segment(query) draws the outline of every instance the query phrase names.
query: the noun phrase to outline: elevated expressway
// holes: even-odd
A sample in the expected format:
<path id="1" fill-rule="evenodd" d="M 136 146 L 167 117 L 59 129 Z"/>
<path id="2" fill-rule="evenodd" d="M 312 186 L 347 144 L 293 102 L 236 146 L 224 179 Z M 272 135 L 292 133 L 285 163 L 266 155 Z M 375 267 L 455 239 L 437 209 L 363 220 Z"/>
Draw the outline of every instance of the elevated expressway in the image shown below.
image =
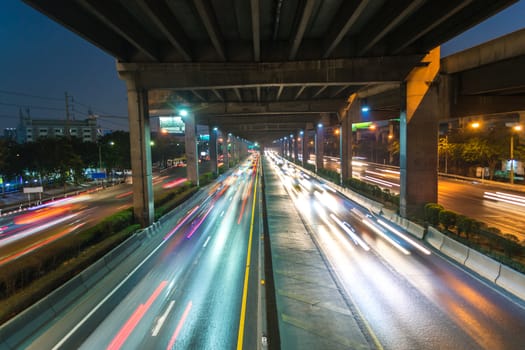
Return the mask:
<path id="1" fill-rule="evenodd" d="M 331 114 L 347 125 L 355 118 L 360 97 L 347 100 L 361 92 L 376 93 L 398 86 L 402 100 L 400 114 L 406 115 L 407 139 L 402 140 L 406 165 L 402 167 L 401 212 L 405 215 L 418 210 L 422 203 L 433 201 L 437 199 L 435 164 L 432 159 L 421 163 L 418 151 L 432 153 L 436 145 L 439 94 L 435 81 L 440 52 L 434 48 L 515 2 L 510 0 L 443 1 L 328 1 L 208 1 L 204 0 L 158 1 L 149 0 L 109 1 L 78 0 L 69 2 L 41 0 L 25 0 L 28 4 L 80 35 L 117 59 L 117 70 L 127 84 L 134 181 L 134 213 L 145 226 L 152 223 L 151 178 L 149 143 L 149 115 L 170 114 L 182 106 L 192 111 L 187 120 L 187 130 L 193 129 L 195 123 L 205 123 L 242 138 L 265 144 L 301 129 L 313 128 L 319 120 L 327 120 Z M 423 178 L 432 185 L 419 192 L 409 190 Z M 192 147 L 187 147 L 192 153 L 188 155 L 190 169 L 196 167 Z M 344 157 L 343 172 L 351 175 L 350 163 Z M 190 179 L 197 181 L 197 172 L 190 172 Z M 343 128 L 344 139 L 349 139 L 348 128 Z M 190 133 L 187 144 L 195 137 Z"/>

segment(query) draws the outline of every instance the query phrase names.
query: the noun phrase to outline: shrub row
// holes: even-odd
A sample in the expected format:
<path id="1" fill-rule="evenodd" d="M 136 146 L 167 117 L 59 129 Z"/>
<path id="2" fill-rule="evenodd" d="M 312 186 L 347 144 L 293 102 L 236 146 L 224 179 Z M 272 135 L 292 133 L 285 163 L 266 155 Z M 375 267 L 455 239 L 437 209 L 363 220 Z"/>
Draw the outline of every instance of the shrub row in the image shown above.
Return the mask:
<path id="1" fill-rule="evenodd" d="M 177 192 L 177 195 L 173 197 L 168 201 L 164 202 L 161 206 L 155 207 L 155 220 L 157 220 L 164 215 L 175 208 L 194 194 L 198 189 L 197 187 L 193 186 L 185 186 L 180 188 L 181 190 Z"/>
<path id="2" fill-rule="evenodd" d="M 26 255 L 7 263 L 0 268 L 0 322 L 3 322 L 43 297 L 95 262 L 139 229 L 140 225 L 134 223 L 132 207 L 107 217 L 97 224 L 74 235 L 68 235 Z M 155 202 L 155 217 L 157 218 L 172 209 L 191 196 L 197 189 L 188 182 L 166 193 Z"/>
<path id="3" fill-rule="evenodd" d="M 372 199 L 385 205 L 392 207 L 399 208 L 399 196 L 392 193 L 387 189 L 383 190 L 377 185 L 370 184 L 354 178 L 343 180 L 343 186 L 352 190 L 362 195 Z"/>
<path id="4" fill-rule="evenodd" d="M 19 259 L 12 265 L 3 267 L 0 273 L 0 288 L 2 292 L 0 299 L 0 324 L 4 322 L 42 298 L 95 262 L 126 239 L 134 232 L 141 227 L 137 223 L 122 230 L 105 240 L 91 246 L 80 252 L 71 251 L 71 256 L 60 263 L 53 270 L 47 271 L 41 269 L 46 265 L 41 262 L 48 258 L 58 258 L 55 254 L 55 249 L 65 251 L 74 246 L 74 242 L 69 242 L 65 239 L 58 241 L 57 245 L 45 247 L 40 251 L 25 258 Z M 28 278 L 33 275 L 33 279 Z"/>
<path id="5" fill-rule="evenodd" d="M 7 263 L 0 270 L 0 299 L 7 297 L 15 293 L 24 288 L 40 277 L 54 270 L 64 262 L 69 260 L 77 256 L 88 247 L 100 242 L 120 231 L 124 230 L 133 225 L 133 214 L 131 209 L 127 209 L 111 216 L 103 220 L 98 224 L 75 235 L 68 235 L 62 238 L 40 248 L 31 253 Z M 66 276 L 67 279 L 72 276 Z"/>
<path id="6" fill-rule="evenodd" d="M 518 239 L 515 235 L 507 234 L 502 234 L 498 228 L 488 227 L 484 223 L 446 209 L 441 205 L 434 203 L 427 203 L 424 209 L 425 221 L 439 229 L 445 234 L 476 250 L 486 254 L 492 257 L 500 262 L 521 272 L 525 273 L 525 265 L 520 261 L 525 261 L 525 247 L 519 243 Z"/>
<path id="7" fill-rule="evenodd" d="M 319 170 L 318 168 L 317 174 L 325 179 L 326 179 L 336 184 L 339 184 L 340 182 L 340 174 L 335 171 L 327 169 L 321 168 Z"/>

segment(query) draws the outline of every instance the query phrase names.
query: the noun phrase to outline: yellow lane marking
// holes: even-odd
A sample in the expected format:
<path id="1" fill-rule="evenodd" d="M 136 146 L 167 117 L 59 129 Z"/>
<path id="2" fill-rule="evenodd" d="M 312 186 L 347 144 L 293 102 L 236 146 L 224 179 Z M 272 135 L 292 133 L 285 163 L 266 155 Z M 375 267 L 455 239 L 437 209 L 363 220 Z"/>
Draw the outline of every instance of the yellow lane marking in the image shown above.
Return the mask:
<path id="1" fill-rule="evenodd" d="M 243 347 L 244 327 L 245 323 L 246 311 L 246 307 L 248 288 L 249 272 L 250 268 L 251 256 L 251 249 L 253 232 L 254 220 L 254 214 L 255 210 L 257 187 L 258 177 L 258 173 L 257 171 L 254 189 L 254 196 L 253 200 L 252 209 L 249 238 L 247 256 L 245 273 L 243 291 L 240 319 L 238 336 L 237 349 L 242 349 Z"/>

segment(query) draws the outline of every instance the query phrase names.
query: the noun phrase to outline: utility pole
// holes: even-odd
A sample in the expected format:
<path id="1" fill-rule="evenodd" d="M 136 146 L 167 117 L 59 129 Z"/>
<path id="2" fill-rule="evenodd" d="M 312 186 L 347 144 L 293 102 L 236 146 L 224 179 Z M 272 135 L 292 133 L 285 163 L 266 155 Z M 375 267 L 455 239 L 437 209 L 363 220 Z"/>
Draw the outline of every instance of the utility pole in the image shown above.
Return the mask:
<path id="1" fill-rule="evenodd" d="M 68 139 L 70 136 L 69 127 L 70 123 L 69 104 L 69 100 L 68 95 L 66 90 L 65 95 L 65 99 L 66 115 L 66 119 L 65 134 Z"/>

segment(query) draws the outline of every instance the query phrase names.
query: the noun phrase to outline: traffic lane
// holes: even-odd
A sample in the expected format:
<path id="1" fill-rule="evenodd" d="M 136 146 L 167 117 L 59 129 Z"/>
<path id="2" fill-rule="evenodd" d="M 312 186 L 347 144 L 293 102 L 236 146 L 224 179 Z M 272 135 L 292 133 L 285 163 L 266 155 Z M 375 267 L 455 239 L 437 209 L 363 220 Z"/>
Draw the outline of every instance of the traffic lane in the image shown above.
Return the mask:
<path id="1" fill-rule="evenodd" d="M 525 239 L 525 212 L 523 209 L 523 204 L 512 204 L 501 201 L 486 199 L 484 196 L 485 192 L 503 192 L 523 197 L 523 193 L 504 190 L 478 183 L 474 184 L 457 181 L 440 179 L 438 190 L 438 202 L 446 208 L 455 212 L 471 217 L 488 224 L 489 226 L 498 228 L 504 233 L 509 233 L 517 235 L 520 240 Z"/>
<path id="2" fill-rule="evenodd" d="M 140 281 L 126 297 L 107 317 L 94 332 L 93 331 L 83 345 L 84 348 L 100 348 L 112 345 L 116 347 L 119 343 L 128 347 L 138 347 L 143 338 L 148 335 L 153 321 L 152 317 L 160 313 L 165 301 L 171 301 L 175 292 L 184 281 L 185 272 L 191 267 L 199 250 L 197 239 L 188 239 L 187 235 L 193 230 L 192 223 L 198 216 L 199 212 L 191 210 L 189 219 L 173 234 L 167 234 L 162 251 L 160 251 L 152 268 L 146 277 Z M 201 232 L 194 232 L 195 237 Z M 156 293 L 157 288 L 161 291 Z"/>
<path id="3" fill-rule="evenodd" d="M 330 215 L 331 211 L 311 198 L 308 220 L 313 230 L 313 234 L 342 284 L 345 292 L 354 308 L 356 316 L 363 319 L 364 327 L 368 326 L 380 345 L 387 349 L 407 349 L 436 348 L 436 344 L 444 348 L 472 348 L 471 344 L 463 340 L 464 335 L 431 304 L 401 278 L 390 265 L 390 261 L 385 262 L 375 250 L 379 250 L 384 255 L 388 252 L 393 255 L 398 254 L 390 245 L 379 239 L 371 232 L 363 234 L 369 227 L 352 222 L 358 234 L 371 249 L 367 251 L 361 246 L 355 243 L 347 234 L 342 231 L 335 220 Z M 437 335 L 447 333 L 446 340 L 440 341 Z M 301 198 L 302 207 L 306 206 L 307 198 Z M 343 217 L 342 220 L 351 220 Z"/>
<path id="4" fill-rule="evenodd" d="M 6 215 L 2 217 L 2 224 L 0 228 L 0 265 L 16 257 L 34 251 L 42 246 L 66 235 L 74 234 L 93 226 L 110 215 L 117 212 L 132 207 L 132 198 L 131 185 L 126 184 L 115 186 L 51 202 L 45 204 L 20 213 Z M 154 187 L 156 194 L 166 191 L 161 187 L 163 182 L 158 180 Z M 162 181 L 173 181 L 173 177 L 164 177 Z"/>
<path id="5" fill-rule="evenodd" d="M 338 274 L 345 277 L 351 295 L 359 301 L 358 305 L 383 344 L 397 348 L 413 348 L 446 346 L 484 348 L 520 348 L 521 341 L 513 341 L 513 335 L 524 331 L 525 320 L 522 309 L 495 291 L 446 261 L 434 255 L 427 255 L 405 244 L 406 249 L 411 249 L 408 256 L 363 225 L 353 213 L 343 218 L 352 224 L 371 248 L 371 255 L 352 241 L 329 245 L 330 249 L 325 249 L 338 266 L 344 266 Z M 317 214 L 316 232 L 322 231 L 320 240 L 325 240 L 330 233 L 334 236 L 330 240 L 337 241 L 340 236 L 350 239 L 327 214 Z M 422 334 L 418 339 L 412 334 L 415 329 Z M 336 253 L 340 247 L 346 247 L 347 251 Z M 315 217 L 319 210 L 313 210 L 310 215 Z M 356 258 L 345 262 L 346 256 Z M 384 323 L 395 327 L 384 327 Z M 371 258 L 375 254 L 378 259 Z M 412 324 L 414 318 L 418 319 Z"/>
<path id="6" fill-rule="evenodd" d="M 214 249 L 214 253 L 209 254 L 210 257 L 205 259 L 201 256 L 196 260 L 191 254 L 182 259 L 178 262 L 169 260 L 172 257 L 181 255 L 180 252 L 189 251 L 185 248 L 175 248 L 168 254 L 162 253 L 164 259 L 168 259 L 159 264 L 156 264 L 154 271 L 162 270 L 163 268 L 170 269 L 170 266 L 182 266 L 184 261 L 192 260 L 191 266 L 185 268 L 195 267 L 194 271 L 190 273 L 185 273 L 188 279 L 185 283 L 178 280 L 175 283 L 175 291 L 181 292 L 183 296 L 171 300 L 165 299 L 166 303 L 160 309 L 156 309 L 151 314 L 157 314 L 157 319 L 161 319 L 172 304 L 171 309 L 165 318 L 180 316 L 179 323 L 183 315 L 187 320 L 187 324 L 191 324 L 191 320 L 196 317 L 196 320 L 201 320 L 205 316 L 209 318 L 213 316 L 208 315 L 210 309 L 206 303 L 217 301 L 220 304 L 221 299 L 230 300 L 232 292 L 228 290 L 223 293 L 220 286 L 224 281 L 207 282 L 211 289 L 215 288 L 218 295 L 210 296 L 208 291 L 203 288 L 204 281 L 210 281 L 212 274 L 221 278 L 232 275 L 228 269 L 235 268 L 235 264 L 230 262 L 223 266 L 218 264 L 216 260 L 221 260 L 222 256 L 216 252 L 222 252 L 227 255 L 230 250 L 229 259 L 234 259 L 235 255 L 231 251 L 238 251 L 233 244 L 239 245 L 243 244 L 242 240 L 235 238 L 231 238 L 224 239 L 224 235 L 235 235 L 235 231 L 231 229 L 230 225 L 224 225 L 224 220 L 234 222 L 237 218 L 237 213 L 240 209 L 229 208 L 228 212 L 217 207 L 210 216 L 211 226 L 215 225 L 221 228 L 219 231 L 215 230 L 217 237 L 213 234 L 214 230 L 209 227 L 203 231 L 212 233 L 211 238 L 207 239 L 205 233 L 198 231 L 191 235 L 189 241 L 200 242 L 206 252 L 206 246 L 210 247 L 218 244 L 227 246 Z M 144 340 L 142 336 L 148 334 L 148 329 L 152 328 L 153 320 L 144 318 L 140 323 L 142 326 L 132 333 L 126 341 L 126 346 L 141 348 L 152 345 L 156 348 L 166 346 L 173 336 L 172 330 L 168 330 L 168 327 L 161 331 L 152 340 L 148 340 L 141 344 Z M 151 286 L 159 286 L 165 281 L 169 281 L 171 277 L 164 274 L 163 278 L 158 278 L 154 281 L 147 281 L 144 288 L 146 292 L 140 293 L 141 298 L 131 302 L 131 305 L 136 305 L 140 300 L 149 300 L 148 293 L 151 293 Z M 214 334 L 214 332 L 204 329 L 197 337 L 194 330 L 191 331 L 191 335 L 188 341 L 200 343 L 211 343 L 216 342 L 216 336 L 206 337 L 206 334 Z M 133 316 L 133 314 L 126 314 L 125 310 L 134 309 L 124 303 L 122 307 L 124 311 L 124 316 L 120 316 L 118 310 L 114 311 L 115 319 L 98 328 L 105 331 L 116 323 L 122 324 L 122 320 Z M 234 310 L 234 308 L 228 305 L 214 305 L 217 310 L 213 318 L 218 321 L 212 323 L 214 327 L 218 324 L 223 324 L 225 320 L 223 315 L 227 315 L 226 310 Z M 94 333 L 84 345 L 87 349 L 93 346 L 105 346 L 104 343 L 108 341 L 107 336 L 104 341 L 100 342 L 101 336 Z M 230 199 L 233 196 L 225 196 L 230 207 L 232 202 L 241 204 L 236 198 Z M 187 286 L 192 279 L 194 287 L 188 289 Z M 165 325 L 173 323 L 171 319 L 163 321 Z M 227 215 L 226 219 L 213 218 L 214 215 L 219 217 Z M 226 288 L 230 288 L 231 280 L 229 279 L 226 284 Z M 109 334 L 118 334 L 114 328 Z M 192 297 L 189 301 L 183 298 L 188 296 Z M 201 308 L 205 314 L 197 313 Z M 234 193 L 237 194 L 242 194 L 241 190 Z M 186 241 L 188 234 L 189 230 L 186 230 Z M 241 266 L 241 270 L 244 271 L 244 266 Z M 208 263 L 203 263 L 203 261 L 211 261 Z M 182 340 L 177 340 L 178 345 Z M 183 333 L 179 334 L 182 339 Z M 199 316 L 191 316 L 195 314 Z M 237 321 L 239 316 L 237 313 Z"/>
<path id="7" fill-rule="evenodd" d="M 172 345 L 176 348 L 211 349 L 232 349 L 237 347 L 241 307 L 248 237 L 247 225 L 250 214 L 245 212 L 239 225 L 238 220 L 238 214 L 243 204 L 238 202 L 237 211 L 231 210 L 224 214 L 222 221 L 216 223 L 215 233 L 208 242 L 208 246 L 199 261 L 199 267 L 190 275 L 188 280 L 183 287 L 181 305 L 186 306 L 178 314 L 174 314 L 174 319 L 171 327 L 167 327 L 160 344 L 143 343 L 140 348 L 148 348 L 152 345 L 160 348 L 165 344 Z M 246 348 L 255 348 L 253 345 Z"/>
<path id="8" fill-rule="evenodd" d="M 373 233 L 368 232 L 364 239 L 369 243 L 373 242 L 377 243 L 374 249 L 405 281 L 414 287 L 440 310 L 447 317 L 443 321 L 449 324 L 452 322 L 454 328 L 462 329 L 466 335 L 463 339 L 470 338 L 470 342 L 476 342 L 479 347 L 488 349 L 501 348 L 518 349 L 522 346 L 520 341 L 515 342 L 513 334 L 521 334 L 525 329 L 525 314 L 523 309 L 508 299 L 451 263 L 435 254 L 427 255 L 422 253 L 416 249 L 411 249 L 410 255 L 406 255 L 376 235 L 372 241 Z M 446 328 L 441 326 L 442 333 L 432 333 L 450 337 L 450 332 L 442 332 Z M 366 232 L 367 228 L 361 227 L 360 232 Z M 521 322 L 515 322 L 518 318 Z M 354 221 L 355 226 L 359 224 Z"/>

